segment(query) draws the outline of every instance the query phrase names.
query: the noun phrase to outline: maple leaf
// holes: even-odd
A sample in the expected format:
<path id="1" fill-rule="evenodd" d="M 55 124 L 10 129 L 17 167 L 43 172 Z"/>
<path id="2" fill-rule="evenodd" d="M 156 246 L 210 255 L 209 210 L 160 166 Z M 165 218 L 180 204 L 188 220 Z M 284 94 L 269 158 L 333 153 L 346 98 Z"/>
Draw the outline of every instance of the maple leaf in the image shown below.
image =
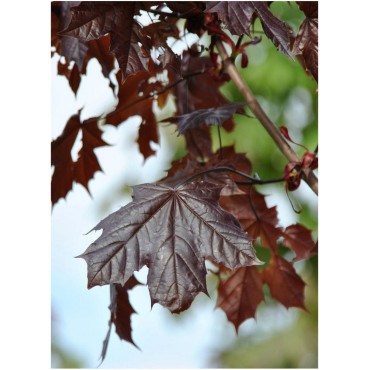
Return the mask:
<path id="1" fill-rule="evenodd" d="M 236 111 L 240 114 L 245 114 L 244 107 L 246 103 L 229 103 L 222 106 L 205 109 L 201 109 L 194 111 L 190 113 L 172 117 L 162 120 L 161 122 L 167 121 L 168 122 L 177 123 L 178 129 L 178 135 L 182 134 L 182 133 L 190 128 L 198 127 L 202 124 L 211 125 L 217 124 L 217 125 L 221 126 L 224 121 L 233 116 Z"/>
<path id="2" fill-rule="evenodd" d="M 124 83 L 120 83 L 122 74 L 121 69 L 117 73 L 117 80 L 119 84 L 118 97 L 118 103 L 115 110 L 106 115 L 106 124 L 117 126 L 132 116 L 138 115 L 141 116 L 142 120 L 139 130 L 138 142 L 140 151 L 143 155 L 145 159 L 154 153 L 150 146 L 151 141 L 158 143 L 158 136 L 156 118 L 153 112 L 153 96 L 139 101 L 141 93 L 146 81 L 149 79 L 150 75 L 147 71 L 141 71 L 127 78 Z M 155 88 L 155 85 L 151 87 Z"/>
<path id="3" fill-rule="evenodd" d="M 215 12 L 222 21 L 227 29 L 234 35 L 241 35 L 246 34 L 251 38 L 250 27 L 254 20 L 254 16 L 257 15 L 261 22 L 264 31 L 267 37 L 277 46 L 279 51 L 287 55 L 293 59 L 290 49 L 289 28 L 285 23 L 271 13 L 266 2 L 258 1 L 245 1 L 241 2 L 235 1 L 209 1 L 204 12 L 211 13 Z"/>
<path id="4" fill-rule="evenodd" d="M 270 290 L 271 296 L 283 304 L 286 308 L 293 307 L 299 307 L 306 311 L 307 311 L 304 302 L 304 291 L 305 283 L 296 272 L 293 265 L 280 256 L 274 255 L 270 261 L 270 266 L 262 270 L 261 272 L 263 280 L 269 286 Z"/>
<path id="5" fill-rule="evenodd" d="M 197 72 L 205 72 L 188 78 L 183 82 L 177 84 L 171 91 L 174 96 L 178 114 L 181 115 L 201 109 L 205 109 L 222 106 L 230 102 L 220 93 L 219 89 L 224 82 L 219 79 L 215 79 L 208 71 L 214 70 L 214 65 L 210 58 L 206 56 L 201 56 L 197 50 L 196 43 L 191 48 L 183 53 L 181 64 L 181 72 L 183 76 Z M 212 141 L 208 125 L 188 129 L 184 134 L 187 149 L 193 158 L 202 157 L 210 157 L 213 155 L 212 146 Z M 225 129 L 232 130 L 234 126 L 232 119 L 227 119 L 224 124 Z M 177 75 L 169 70 L 170 84 L 179 78 Z"/>
<path id="6" fill-rule="evenodd" d="M 68 80 L 70 86 L 75 95 L 76 95 L 78 89 L 81 81 L 81 77 L 78 69 L 77 64 L 74 64 L 70 70 L 69 67 L 69 63 L 67 63 L 63 64 L 59 59 L 58 64 L 58 74 L 60 75 L 64 75 Z"/>
<path id="7" fill-rule="evenodd" d="M 80 2 L 53 2 L 51 8 L 52 33 L 51 38 L 51 45 L 55 47 L 53 53 L 57 52 L 60 55 L 66 58 L 65 64 L 59 61 L 58 68 L 58 73 L 66 76 L 75 95 L 81 79 L 81 74 L 86 74 L 86 68 L 88 63 L 92 58 L 96 58 L 101 65 L 103 74 L 106 78 L 110 79 L 109 73 L 114 69 L 114 56 L 109 53 L 110 42 L 110 38 L 109 34 L 98 39 L 85 42 L 73 37 L 60 35 L 58 32 L 65 28 L 69 23 L 71 19 L 71 7 L 79 5 Z M 75 61 L 73 68 L 70 68 L 70 62 Z M 110 80 L 110 86 L 114 92 L 114 86 Z"/>
<path id="8" fill-rule="evenodd" d="M 86 43 L 88 48 L 81 71 L 81 74 L 86 74 L 87 65 L 90 60 L 94 58 L 98 61 L 101 66 L 103 74 L 105 78 L 109 79 L 110 83 L 110 87 L 114 94 L 115 86 L 110 77 L 110 72 L 114 70 L 115 66 L 114 63 L 115 59 L 113 55 L 109 53 L 110 43 L 110 36 L 109 34 L 98 39 L 91 40 Z"/>
<path id="9" fill-rule="evenodd" d="M 177 185 L 189 178 L 189 177 L 204 171 L 215 169 L 218 167 L 228 167 L 234 169 L 238 169 L 246 173 L 250 173 L 251 166 L 250 162 L 243 154 L 235 153 L 235 150 L 233 146 L 222 147 L 223 159 L 220 158 L 220 151 L 217 151 L 206 163 L 202 162 L 194 161 L 189 154 L 177 161 L 173 161 L 169 170 L 167 177 L 161 180 L 161 183 L 172 187 Z M 245 180 L 245 178 L 233 173 L 225 172 L 209 172 L 196 177 L 205 181 L 224 186 L 221 192 L 221 195 L 229 195 L 241 192 L 234 181 L 240 179 Z"/>
<path id="10" fill-rule="evenodd" d="M 101 221 L 93 230 L 103 229 L 103 233 L 80 257 L 86 261 L 88 268 L 88 288 L 98 285 L 117 283 L 124 285 L 134 271 L 138 271 L 146 264 L 149 269 L 147 281 L 152 304 L 159 303 L 176 314 L 188 308 L 197 294 L 203 292 L 207 295 L 205 257 L 220 263 L 231 269 L 243 266 L 262 264 L 257 258 L 248 235 L 244 233 L 235 217 L 221 208 L 217 202 L 222 186 L 201 181 L 194 181 L 175 189 L 159 184 L 145 184 L 134 186 L 133 201 Z"/>
<path id="11" fill-rule="evenodd" d="M 311 231 L 299 223 L 288 227 L 284 232 L 284 239 L 282 243 L 283 245 L 292 249 L 296 255 L 294 261 L 310 258 L 312 255 L 317 254 L 317 247 L 316 243 L 312 239 Z"/>
<path id="12" fill-rule="evenodd" d="M 302 55 L 304 68 L 311 73 L 314 78 L 318 81 L 318 3 L 309 1 L 310 2 L 298 2 L 299 7 L 305 13 L 306 17 L 301 25 L 293 45 L 292 52 L 295 55 Z"/>
<path id="13" fill-rule="evenodd" d="M 79 5 L 80 1 L 63 1 L 59 2 L 54 2 L 51 4 L 52 18 L 52 39 L 51 37 L 52 46 L 55 46 L 57 53 L 67 58 L 68 62 L 73 61 L 77 64 L 79 70 L 81 71 L 87 50 L 87 45 L 83 42 L 75 38 L 61 35 L 57 32 L 65 28 L 71 20 L 71 7 Z"/>
<path id="14" fill-rule="evenodd" d="M 221 206 L 233 214 L 239 221 L 246 232 L 253 238 L 260 237 L 261 246 L 269 247 L 274 254 L 277 254 L 278 248 L 277 239 L 283 235 L 282 228 L 277 226 L 278 224 L 278 217 L 276 207 L 268 208 L 265 201 L 264 196 L 253 189 L 249 194 L 238 194 L 227 196 L 222 196 L 220 199 Z"/>
<path id="15" fill-rule="evenodd" d="M 72 16 L 69 26 L 60 33 L 65 36 L 71 36 L 85 42 L 90 40 L 97 39 L 109 33 L 111 37 L 111 42 L 110 51 L 116 58 L 122 72 L 122 81 L 130 75 L 147 68 L 150 51 L 146 37 L 141 32 L 141 28 L 132 16 L 138 14 L 142 5 L 141 2 L 96 2 L 86 1 L 71 9 Z"/>
<path id="16" fill-rule="evenodd" d="M 101 362 L 104 361 L 108 347 L 112 324 L 114 324 L 116 328 L 116 332 L 120 339 L 127 341 L 137 347 L 132 338 L 131 331 L 132 333 L 131 322 L 131 315 L 137 312 L 131 306 L 128 295 L 128 291 L 138 285 L 142 285 L 133 275 L 126 283 L 124 286 L 117 284 L 110 284 L 110 302 L 109 309 L 111 313 L 110 319 L 108 323 L 108 331 L 105 339 L 103 342 L 103 346 L 101 356 Z"/>
<path id="17" fill-rule="evenodd" d="M 247 267 L 241 267 L 230 273 L 226 280 L 221 280 L 218 289 L 218 294 L 217 307 L 220 307 L 226 314 L 229 321 L 233 323 L 237 332 L 240 325 L 242 323 L 249 318 L 255 317 L 256 310 L 260 302 L 264 300 L 264 297 L 262 289 L 263 282 L 258 269 L 254 266 L 249 266 Z"/>
<path id="18" fill-rule="evenodd" d="M 82 122 L 80 120 L 80 110 L 79 113 L 70 117 L 61 135 L 51 143 L 51 165 L 54 166 L 54 172 L 52 177 L 51 190 L 51 196 L 53 206 L 60 198 L 64 198 L 72 188 L 73 182 L 77 182 L 83 185 L 89 192 L 88 185 L 88 181 L 93 178 L 95 172 L 102 171 L 97 158 L 94 152 L 94 149 L 108 144 L 101 138 L 102 132 L 98 126 L 98 117 L 91 118 Z M 71 151 L 80 130 L 82 131 L 82 146 L 78 154 L 77 162 L 72 161 Z"/>

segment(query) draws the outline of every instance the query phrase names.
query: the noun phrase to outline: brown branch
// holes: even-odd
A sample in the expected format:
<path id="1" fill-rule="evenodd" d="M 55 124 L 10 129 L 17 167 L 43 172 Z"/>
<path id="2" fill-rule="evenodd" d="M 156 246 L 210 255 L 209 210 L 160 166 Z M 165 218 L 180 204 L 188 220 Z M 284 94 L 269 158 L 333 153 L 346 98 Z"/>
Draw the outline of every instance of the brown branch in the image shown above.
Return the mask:
<path id="1" fill-rule="evenodd" d="M 220 40 L 216 40 L 216 46 L 222 59 L 224 68 L 231 78 L 254 114 L 270 135 L 286 158 L 291 162 L 301 162 L 301 160 L 295 151 L 290 146 L 273 122 L 269 118 L 263 110 L 250 89 L 243 79 L 232 61 L 229 57 L 224 46 Z M 303 178 L 315 193 L 318 194 L 318 179 L 311 169 L 303 169 Z"/>

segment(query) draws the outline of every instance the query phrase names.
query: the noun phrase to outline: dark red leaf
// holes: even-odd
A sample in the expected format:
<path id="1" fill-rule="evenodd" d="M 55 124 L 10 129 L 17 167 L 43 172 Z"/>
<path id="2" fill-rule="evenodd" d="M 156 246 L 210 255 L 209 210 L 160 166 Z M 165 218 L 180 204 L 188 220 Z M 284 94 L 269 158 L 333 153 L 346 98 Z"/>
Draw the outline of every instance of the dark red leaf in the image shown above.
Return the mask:
<path id="1" fill-rule="evenodd" d="M 278 18 L 274 16 L 271 12 L 268 7 L 267 2 L 253 1 L 252 3 L 256 10 L 264 31 L 267 37 L 272 41 L 274 45 L 278 47 L 278 50 L 293 59 L 293 55 L 290 51 L 290 36 L 289 28 L 286 23 L 282 21 Z"/>
<path id="2" fill-rule="evenodd" d="M 72 90 L 75 94 L 76 95 L 78 89 L 81 81 L 81 77 L 78 69 L 77 64 L 74 64 L 70 70 L 69 67 L 69 63 L 67 63 L 63 64 L 59 59 L 58 66 L 58 74 L 60 75 L 64 75 L 68 80 L 70 86 Z"/>
<path id="3" fill-rule="evenodd" d="M 61 135 L 51 143 L 51 165 L 54 166 L 54 171 L 51 184 L 51 198 L 53 206 L 60 198 L 64 198 L 72 188 L 74 177 L 74 163 L 71 156 L 71 151 L 77 137 L 81 125 L 80 121 L 79 114 L 75 114 L 69 119 Z"/>
<path id="4" fill-rule="evenodd" d="M 117 284 L 110 284 L 110 302 L 109 308 L 111 315 L 108 325 L 109 327 L 105 340 L 103 342 L 103 346 L 101 356 L 101 362 L 103 362 L 107 351 L 110 335 L 112 324 L 114 324 L 116 328 L 116 332 L 120 339 L 124 340 L 131 343 L 136 347 L 137 347 L 132 338 L 131 317 L 132 313 L 136 313 L 129 302 L 128 291 L 132 289 L 136 286 L 142 284 L 138 282 L 134 276 L 131 276 L 124 286 Z"/>
<path id="5" fill-rule="evenodd" d="M 142 29 L 143 34 L 149 37 L 151 45 L 157 48 L 162 47 L 166 47 L 168 46 L 166 41 L 168 37 L 172 37 L 176 39 L 180 39 L 180 33 L 178 28 L 176 24 L 177 20 L 176 18 L 169 18 L 165 20 L 167 21 L 162 21 L 149 24 Z"/>
<path id="6" fill-rule="evenodd" d="M 282 243 L 283 245 L 292 249 L 296 255 L 294 261 L 310 258 L 312 255 L 317 254 L 317 248 L 316 243 L 312 240 L 311 230 L 307 229 L 307 228 L 300 224 L 296 224 L 288 227 L 284 232 L 284 239 Z"/>
<path id="7" fill-rule="evenodd" d="M 91 40 L 87 42 L 88 50 L 84 62 L 83 67 L 81 70 L 81 74 L 85 74 L 87 65 L 90 59 L 95 58 L 97 59 L 101 66 L 103 75 L 107 78 L 110 79 L 110 72 L 113 71 L 115 58 L 109 51 L 110 47 L 110 34 L 102 37 L 96 40 Z M 114 93 L 114 84 L 110 81 L 110 86 Z"/>
<path id="8" fill-rule="evenodd" d="M 200 181 L 185 184 L 176 190 L 166 186 L 157 184 L 145 184 L 134 186 L 133 201 L 100 222 L 93 230 L 103 229 L 103 233 L 80 257 L 84 258 L 88 266 L 88 287 L 117 283 L 124 285 L 134 271 L 138 271 L 145 265 L 149 267 L 148 283 L 152 304 L 159 303 L 173 312 L 180 312 L 188 308 L 197 294 L 203 292 L 207 294 L 204 259 L 209 258 L 232 269 L 242 266 L 256 265 L 261 263 L 256 256 L 249 237 L 242 230 L 237 220 L 229 213 L 219 208 L 218 199 L 222 186 Z"/>
<path id="9" fill-rule="evenodd" d="M 160 182 L 166 185 L 172 187 L 179 184 L 187 179 L 191 176 L 198 173 L 217 168 L 222 166 L 240 170 L 246 173 L 250 173 L 251 165 L 248 159 L 243 154 L 235 153 L 235 149 L 232 145 L 227 147 L 223 147 L 223 159 L 221 159 L 219 151 L 205 163 L 192 160 L 192 156 L 188 155 L 181 159 L 172 163 L 172 167 L 168 172 L 168 176 Z M 240 179 L 244 180 L 244 178 L 236 174 L 228 172 L 211 172 L 199 176 L 197 179 L 201 179 L 207 182 L 224 186 L 221 192 L 221 195 L 230 195 L 236 193 L 241 193 L 235 182 Z"/>
<path id="10" fill-rule="evenodd" d="M 254 239 L 260 237 L 261 246 L 262 245 L 269 248 L 276 255 L 278 251 L 277 239 L 283 235 L 281 227 L 277 226 L 279 222 L 276 207 L 268 208 L 263 195 L 254 190 L 249 194 L 239 194 L 228 196 L 224 196 L 220 198 L 220 202 L 221 206 L 232 213 L 238 219 L 241 224 L 243 229 Z"/>
<path id="11" fill-rule="evenodd" d="M 293 45 L 292 52 L 295 55 L 302 55 L 304 62 L 304 68 L 311 73 L 314 78 L 318 81 L 318 2 L 298 2 L 300 9 L 305 12 L 306 18 L 301 25 Z"/>
<path id="12" fill-rule="evenodd" d="M 307 311 L 304 302 L 304 291 L 305 283 L 297 274 L 292 264 L 287 261 L 283 258 L 279 256 L 273 256 L 270 262 L 270 266 L 261 271 L 263 280 L 269 286 L 270 290 L 271 296 L 283 304 L 286 308 L 293 307 L 299 307 L 306 311 Z"/>
<path id="13" fill-rule="evenodd" d="M 235 1 L 211 1 L 207 3 L 205 11 L 209 13 L 216 12 L 228 30 L 235 35 L 241 35 L 246 34 L 251 37 L 250 28 L 251 25 L 254 20 L 254 14 L 256 14 L 260 20 L 264 31 L 267 37 L 272 41 L 279 51 L 287 55 L 293 59 L 290 49 L 289 27 L 282 21 L 271 13 L 268 7 L 268 2 L 258 1 L 245 1 L 241 2 Z"/>
<path id="14" fill-rule="evenodd" d="M 306 17 L 313 18 L 318 18 L 318 1 L 297 1 L 297 3 L 301 11 L 302 11 L 305 13 Z"/>
<path id="15" fill-rule="evenodd" d="M 111 37 L 111 44 L 110 51 L 115 56 L 122 71 L 122 82 L 130 75 L 147 68 L 149 53 L 148 41 L 142 33 L 140 27 L 133 17 L 135 14 L 139 14 L 140 8 L 142 4 L 139 2 L 96 2 L 86 1 L 71 9 L 72 15 L 71 21 L 66 29 L 60 33 L 65 36 L 71 36 L 85 42 L 96 39 L 109 33 Z"/>
<path id="16" fill-rule="evenodd" d="M 248 266 L 239 268 L 231 273 L 225 281 L 221 280 L 221 281 L 218 287 L 218 294 L 217 307 L 220 307 L 226 314 L 229 321 L 233 323 L 237 332 L 240 325 L 249 318 L 255 317 L 256 309 L 260 302 L 264 300 L 262 288 L 263 283 L 258 269 L 254 266 Z"/>
<path id="17" fill-rule="evenodd" d="M 117 77 L 117 81 L 119 81 L 118 99 L 118 103 L 114 111 L 113 111 L 106 116 L 106 124 L 117 126 L 129 118 L 136 115 L 141 116 L 142 120 L 139 130 L 138 142 L 140 151 L 143 155 L 145 159 L 154 153 L 150 146 L 150 141 L 157 143 L 158 141 L 158 136 L 156 120 L 152 107 L 153 103 L 153 97 L 146 98 L 136 103 L 141 98 L 140 94 L 147 80 L 150 76 L 148 72 L 144 71 L 141 71 L 134 75 L 128 77 L 123 84 L 121 81 L 122 72 L 118 70 Z"/>
<path id="18" fill-rule="evenodd" d="M 94 174 L 98 171 L 102 171 L 97 158 L 94 152 L 94 149 L 102 146 L 109 145 L 101 138 L 102 132 L 98 126 L 98 122 L 96 117 L 84 121 L 81 126 L 82 132 L 82 146 L 78 154 L 78 159 L 75 165 L 75 181 L 81 184 L 88 190 L 88 181 L 93 178 Z"/>
<path id="19" fill-rule="evenodd" d="M 206 6 L 205 13 L 217 13 L 218 16 L 222 21 L 227 29 L 234 35 L 239 35 L 246 34 L 251 37 L 250 31 L 250 27 L 252 22 L 252 18 L 255 11 L 253 4 L 249 1 L 239 2 L 241 1 L 207 1 Z"/>
<path id="20" fill-rule="evenodd" d="M 83 185 L 89 192 L 88 185 L 88 181 L 93 178 L 95 172 L 102 170 L 93 149 L 103 146 L 108 145 L 101 137 L 102 133 L 98 126 L 98 117 L 88 119 L 81 123 L 79 114 L 75 114 L 69 119 L 63 132 L 58 138 L 51 143 L 51 165 L 54 166 L 54 172 L 52 177 L 51 190 L 51 196 L 53 206 L 60 198 L 64 198 L 72 188 L 73 182 L 77 182 Z M 82 146 L 78 154 L 78 158 L 77 162 L 72 161 L 71 151 L 80 130 L 82 130 Z"/>
<path id="21" fill-rule="evenodd" d="M 244 107 L 246 103 L 228 103 L 228 104 L 215 108 L 201 109 L 185 114 L 168 118 L 161 121 L 162 122 L 166 121 L 167 122 L 177 123 L 178 129 L 178 135 L 182 134 L 182 133 L 190 128 L 198 127 L 203 124 L 210 125 L 218 124 L 217 125 L 221 126 L 224 121 L 233 116 L 234 113 L 245 114 Z"/>
<path id="22" fill-rule="evenodd" d="M 79 5 L 80 1 L 63 1 L 59 3 L 53 2 L 51 6 L 52 35 L 51 44 L 56 48 L 56 52 L 66 58 L 68 63 L 73 61 L 77 64 L 79 71 L 81 71 L 87 50 L 87 45 L 83 42 L 74 38 L 66 36 L 61 36 L 58 32 L 64 29 L 69 23 L 71 19 L 71 8 L 75 6 Z"/>
<path id="23" fill-rule="evenodd" d="M 191 77 L 178 84 L 171 90 L 174 95 L 178 115 L 182 115 L 196 110 L 222 106 L 230 102 L 218 91 L 224 82 L 219 79 L 215 79 L 208 71 L 214 70 L 214 65 L 212 61 L 209 57 L 203 56 L 196 50 L 195 44 L 191 49 L 183 53 L 181 69 L 182 75 L 190 74 L 195 72 L 204 71 L 205 73 Z M 207 158 L 213 155 L 212 142 L 208 126 L 203 127 L 191 128 L 184 133 L 187 149 L 194 159 L 200 157 Z M 177 75 L 169 71 L 170 81 L 172 83 L 178 79 Z M 230 120 L 224 123 L 226 128 L 226 123 L 230 124 Z M 227 128 L 229 129 L 233 127 L 233 123 Z"/>

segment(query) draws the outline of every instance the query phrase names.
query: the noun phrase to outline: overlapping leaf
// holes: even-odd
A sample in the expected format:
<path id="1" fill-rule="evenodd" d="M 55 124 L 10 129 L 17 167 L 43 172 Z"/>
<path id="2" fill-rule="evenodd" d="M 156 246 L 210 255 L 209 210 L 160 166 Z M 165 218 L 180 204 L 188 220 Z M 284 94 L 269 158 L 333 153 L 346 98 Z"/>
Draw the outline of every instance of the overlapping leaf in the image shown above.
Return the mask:
<path id="1" fill-rule="evenodd" d="M 278 249 L 277 239 L 283 235 L 282 228 L 278 226 L 278 217 L 276 207 L 268 208 L 265 201 L 264 196 L 253 189 L 249 194 L 239 194 L 223 197 L 220 198 L 220 205 L 237 217 L 245 231 L 247 231 L 250 236 L 254 238 L 260 237 L 261 244 L 266 247 L 270 248 L 273 253 L 277 255 Z"/>
<path id="2" fill-rule="evenodd" d="M 305 69 L 311 73 L 314 78 L 318 81 L 318 1 L 309 1 L 307 2 L 298 2 L 299 7 L 305 13 L 306 17 L 302 23 L 294 42 L 292 50 L 294 55 L 302 55 Z"/>
<path id="3" fill-rule="evenodd" d="M 109 33 L 111 37 L 111 44 L 110 51 L 116 58 L 122 72 L 122 81 L 130 75 L 147 68 L 148 60 L 150 53 L 150 49 L 147 44 L 148 40 L 141 32 L 141 28 L 138 23 L 134 20 L 133 16 L 139 12 L 142 5 L 141 2 L 94 2 L 86 1 L 71 9 L 72 16 L 68 27 L 62 31 L 62 35 L 75 37 L 78 40 L 86 42 L 90 40 L 97 39 L 106 34 Z"/>
<path id="4" fill-rule="evenodd" d="M 289 28 L 285 23 L 271 13 L 266 2 L 260 1 L 245 1 L 241 2 L 235 1 L 211 1 L 207 3 L 205 11 L 209 13 L 215 12 L 223 22 L 228 30 L 235 35 L 241 35 L 246 34 L 251 37 L 250 27 L 254 20 L 254 16 L 257 15 L 261 22 L 264 31 L 267 37 L 272 41 L 279 51 L 287 55 L 293 59 L 290 49 Z"/>
<path id="5" fill-rule="evenodd" d="M 198 75 L 186 78 L 183 82 L 178 84 L 171 90 L 174 95 L 177 109 L 177 114 L 181 115 L 201 109 L 207 109 L 222 106 L 230 102 L 220 93 L 219 89 L 224 82 L 219 79 L 214 78 L 208 71 L 212 71 L 214 66 L 210 58 L 205 56 L 200 56 L 200 52 L 197 51 L 196 45 L 193 45 L 189 50 L 184 52 L 182 58 L 181 71 L 183 76 L 199 72 L 205 72 Z M 189 128 L 184 134 L 186 141 L 187 150 L 193 158 L 208 158 L 213 155 L 212 148 L 212 141 L 210 136 L 209 127 L 205 126 Z M 234 125 L 232 119 L 227 119 L 224 124 L 224 128 L 229 131 L 233 129 Z M 177 75 L 169 71 L 170 83 L 178 79 Z"/>
<path id="6" fill-rule="evenodd" d="M 51 198 L 53 206 L 60 198 L 64 198 L 72 188 L 73 182 L 77 182 L 83 185 L 89 192 L 88 183 L 93 177 L 96 171 L 102 171 L 94 151 L 94 149 L 108 144 L 101 138 L 102 132 L 98 126 L 97 117 L 81 122 L 79 113 L 69 119 L 61 135 L 51 143 L 51 163 L 54 168 L 54 172 L 52 177 L 51 190 Z M 82 131 L 82 147 L 78 153 L 78 161 L 74 162 L 71 155 L 71 151 L 80 130 Z"/>
<path id="7" fill-rule="evenodd" d="M 316 243 L 312 239 L 311 231 L 304 226 L 299 224 L 288 226 L 284 232 L 284 239 L 282 243 L 283 245 L 292 249 L 296 253 L 295 261 L 306 259 L 310 258 L 312 255 L 317 254 L 317 247 Z"/>
<path id="8" fill-rule="evenodd" d="M 167 121 L 177 123 L 179 135 L 188 129 L 198 127 L 203 124 L 210 125 L 216 124 L 221 126 L 223 122 L 232 117 L 235 112 L 237 112 L 240 114 L 246 114 L 243 108 L 245 105 L 245 103 L 228 103 L 228 104 L 215 108 L 201 109 L 185 114 L 168 118 L 162 121 Z"/>
<path id="9" fill-rule="evenodd" d="M 283 304 L 286 308 L 293 307 L 298 307 L 307 311 L 304 302 L 304 291 L 305 283 L 296 272 L 293 265 L 280 256 L 273 256 L 270 262 L 270 266 L 262 270 L 262 277 L 264 282 L 267 283 L 270 289 L 271 296 Z"/>
<path id="10" fill-rule="evenodd" d="M 140 284 L 133 275 L 126 283 L 124 286 L 117 284 L 110 284 L 110 302 L 109 309 L 111 313 L 110 319 L 108 323 L 108 331 L 105 339 L 103 342 L 103 346 L 101 356 L 101 362 L 103 362 L 107 351 L 112 325 L 113 323 L 116 328 L 116 332 L 120 339 L 124 340 L 131 343 L 136 347 L 137 347 L 132 338 L 131 317 L 132 314 L 136 313 L 132 307 L 129 300 L 128 291 Z"/>
<path id="11" fill-rule="evenodd" d="M 106 116 L 106 124 L 117 126 L 132 116 L 138 115 L 141 116 L 142 120 L 139 130 L 138 142 L 140 151 L 143 155 L 145 159 L 155 153 L 150 146 L 151 141 L 158 143 L 158 136 L 156 120 L 153 110 L 153 97 L 149 97 L 140 101 L 141 88 L 146 82 L 150 78 L 150 74 L 146 71 L 142 71 L 134 75 L 127 78 L 124 83 L 121 83 L 122 72 L 119 70 L 117 73 L 117 80 L 119 84 L 118 97 L 118 103 L 114 111 L 113 111 Z M 148 88 L 150 91 L 150 86 Z"/>
<path id="12" fill-rule="evenodd" d="M 247 319 L 255 316 L 256 310 L 260 302 L 264 300 L 264 297 L 262 289 L 263 282 L 258 269 L 254 266 L 249 266 L 247 267 L 242 267 L 230 273 L 226 280 L 221 280 L 221 281 L 218 287 L 218 294 L 217 307 L 220 307 L 226 314 L 229 321 L 233 323 L 237 332 L 240 325 Z"/>
<path id="13" fill-rule="evenodd" d="M 222 264 L 231 269 L 243 266 L 255 265 L 261 263 L 257 258 L 248 235 L 243 232 L 237 220 L 219 206 L 218 199 L 222 186 L 201 181 L 194 181 L 175 189 L 160 184 L 146 184 L 134 186 L 133 201 L 100 222 L 93 230 L 103 229 L 103 233 L 80 257 L 84 258 L 88 266 L 88 287 L 115 283 L 124 285 L 134 272 L 139 270 L 145 265 L 149 266 L 148 283 L 152 304 L 157 302 L 168 308 L 172 312 L 180 312 L 188 308 L 197 294 L 202 291 L 207 294 L 204 259 L 208 258 Z"/>
<path id="14" fill-rule="evenodd" d="M 189 154 L 185 157 L 177 161 L 172 162 L 171 167 L 168 172 L 168 176 L 160 182 L 166 185 L 173 187 L 179 184 L 191 176 L 220 167 L 228 167 L 232 169 L 237 169 L 246 173 L 250 173 L 251 165 L 245 155 L 235 152 L 234 146 L 222 147 L 223 158 L 220 158 L 220 151 L 217 151 L 206 163 L 194 161 Z M 196 176 L 198 179 L 202 179 L 207 182 L 210 182 L 224 186 L 221 192 L 221 195 L 228 195 L 242 193 L 235 183 L 236 180 L 245 179 L 239 175 L 230 172 L 224 171 L 222 172 L 211 172 Z"/>
<path id="15" fill-rule="evenodd" d="M 63 64 L 63 69 L 58 68 L 58 73 L 66 76 L 74 93 L 76 94 L 81 79 L 81 75 L 86 73 L 86 69 L 89 59 L 96 58 L 102 67 L 102 71 L 104 76 L 109 79 L 109 73 L 114 69 L 114 56 L 109 53 L 110 41 L 110 36 L 108 35 L 102 37 L 97 40 L 93 40 L 85 42 L 73 37 L 60 35 L 58 32 L 65 28 L 69 23 L 71 19 L 71 7 L 77 6 L 81 2 L 71 2 L 63 1 L 61 2 L 53 2 L 51 6 L 51 19 L 52 25 L 51 44 L 55 49 L 53 53 L 57 53 L 66 59 L 63 63 L 59 60 L 59 64 Z M 113 82 L 110 82 L 110 87 L 114 90 Z M 72 69 L 70 65 L 71 62 L 75 62 Z"/>

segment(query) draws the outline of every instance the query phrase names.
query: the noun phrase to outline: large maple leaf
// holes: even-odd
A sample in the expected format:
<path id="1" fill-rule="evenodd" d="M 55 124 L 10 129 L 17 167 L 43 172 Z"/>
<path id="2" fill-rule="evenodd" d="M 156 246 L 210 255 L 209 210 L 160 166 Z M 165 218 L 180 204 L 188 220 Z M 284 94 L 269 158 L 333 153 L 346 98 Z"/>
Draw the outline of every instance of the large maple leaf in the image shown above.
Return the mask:
<path id="1" fill-rule="evenodd" d="M 226 314 L 229 321 L 233 323 L 237 332 L 240 325 L 242 323 L 249 318 L 255 317 L 256 310 L 260 302 L 264 300 L 264 297 L 262 289 L 263 281 L 257 268 L 253 266 L 239 268 L 231 273 L 226 280 L 221 280 L 221 281 L 218 287 L 218 294 L 217 307 L 220 307 Z"/>
<path id="2" fill-rule="evenodd" d="M 88 266 L 88 288 L 95 286 L 115 283 L 124 285 L 134 272 L 147 265 L 149 269 L 147 281 L 152 304 L 159 303 L 176 313 L 188 308 L 197 294 L 201 292 L 207 294 L 205 258 L 213 260 L 231 269 L 243 266 L 262 264 L 257 258 L 249 236 L 241 228 L 237 219 L 219 206 L 218 199 L 222 186 L 202 181 L 193 181 L 175 189 L 161 184 L 145 184 L 134 186 L 133 201 L 100 222 L 93 230 L 103 229 L 103 233 L 80 257 L 84 258 Z"/>
<path id="3" fill-rule="evenodd" d="M 272 41 L 279 51 L 287 55 L 293 59 L 290 49 L 289 29 L 287 25 L 277 17 L 275 17 L 268 7 L 267 2 L 259 1 L 211 1 L 207 3 L 205 11 L 209 13 L 215 12 L 223 22 L 228 30 L 235 35 L 241 35 L 246 34 L 251 37 L 250 28 L 251 25 L 254 20 L 254 15 L 257 15 L 261 22 L 264 31 L 267 37 Z"/>
<path id="4" fill-rule="evenodd" d="M 97 158 L 94 152 L 94 149 L 108 144 L 101 138 L 102 132 L 98 126 L 98 117 L 91 118 L 82 122 L 80 120 L 80 112 L 70 117 L 61 135 L 51 143 L 51 165 L 54 166 L 54 172 L 52 177 L 51 190 L 51 196 L 53 206 L 60 198 L 64 198 L 72 188 L 73 182 L 77 182 L 83 185 L 89 192 L 88 185 L 88 181 L 93 178 L 95 172 L 102 171 Z M 71 155 L 71 150 L 81 129 L 82 133 L 82 146 L 78 154 L 78 160 L 74 162 Z"/>
<path id="5" fill-rule="evenodd" d="M 129 75 L 147 68 L 149 54 L 149 50 L 146 37 L 141 32 L 141 28 L 134 18 L 134 15 L 139 13 L 141 6 L 141 2 L 94 2 L 86 1 L 71 9 L 72 16 L 68 27 L 60 33 L 65 36 L 71 36 L 85 42 L 90 40 L 97 39 L 109 33 L 111 37 L 111 44 L 110 51 L 115 56 L 122 71 L 122 79 L 124 80 Z"/>
<path id="6" fill-rule="evenodd" d="M 294 42 L 292 50 L 294 55 L 302 55 L 304 68 L 311 73 L 314 78 L 318 81 L 318 1 L 308 1 L 306 2 L 298 2 L 300 9 L 305 13 L 306 17 L 302 23 Z"/>

